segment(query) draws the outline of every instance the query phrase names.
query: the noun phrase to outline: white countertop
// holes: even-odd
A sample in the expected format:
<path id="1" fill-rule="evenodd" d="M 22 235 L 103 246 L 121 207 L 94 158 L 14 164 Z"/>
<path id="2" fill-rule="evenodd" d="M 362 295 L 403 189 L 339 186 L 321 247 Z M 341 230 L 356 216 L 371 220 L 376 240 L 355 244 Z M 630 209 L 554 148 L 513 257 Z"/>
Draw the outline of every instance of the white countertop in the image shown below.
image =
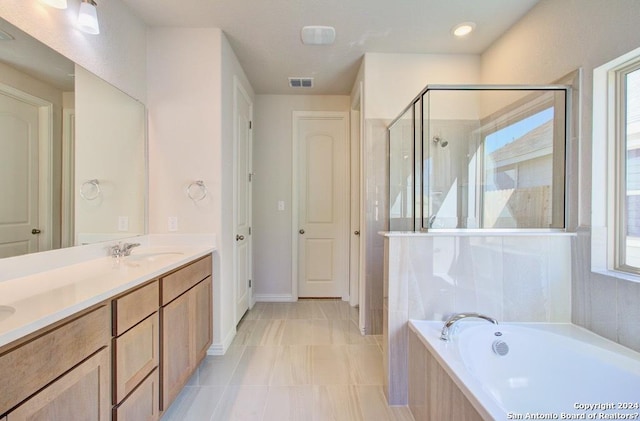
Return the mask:
<path id="1" fill-rule="evenodd" d="M 73 314 L 83 310 L 185 264 L 190 261 L 208 254 L 214 251 L 214 247 L 201 245 L 179 245 L 181 246 L 141 247 L 133 250 L 131 256 L 118 259 L 110 257 L 101 257 L 63 267 L 0 282 L 0 347 L 23 337 Z M 2 306 L 9 306 L 15 309 L 14 313 L 5 318 L 2 311 Z"/>

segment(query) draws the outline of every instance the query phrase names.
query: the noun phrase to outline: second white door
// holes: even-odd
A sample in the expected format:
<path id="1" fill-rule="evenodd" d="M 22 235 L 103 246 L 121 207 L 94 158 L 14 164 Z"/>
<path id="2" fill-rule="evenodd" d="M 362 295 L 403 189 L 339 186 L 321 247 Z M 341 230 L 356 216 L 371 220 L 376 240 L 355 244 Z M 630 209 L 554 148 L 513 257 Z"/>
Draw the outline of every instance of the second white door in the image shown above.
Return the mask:
<path id="1" fill-rule="evenodd" d="M 251 289 L 250 285 L 251 279 L 251 258 L 252 254 L 251 241 L 251 210 L 252 202 L 251 179 L 251 162 L 252 130 L 251 126 L 252 106 L 250 98 L 240 83 L 234 79 L 234 135 L 235 197 L 235 253 L 235 320 L 237 324 L 250 306 Z"/>
<path id="2" fill-rule="evenodd" d="M 0 93 L 0 193 L 3 197 L 0 201 L 0 258 L 14 256 L 39 251 L 37 234 L 39 219 L 38 197 L 39 191 L 39 112 L 38 107 L 6 94 Z"/>
<path id="3" fill-rule="evenodd" d="M 296 147 L 296 171 L 298 229 L 297 254 L 297 281 L 298 297 L 333 297 L 346 298 L 348 294 L 349 260 L 349 171 L 348 114 L 340 112 L 294 112 L 294 140 Z"/>

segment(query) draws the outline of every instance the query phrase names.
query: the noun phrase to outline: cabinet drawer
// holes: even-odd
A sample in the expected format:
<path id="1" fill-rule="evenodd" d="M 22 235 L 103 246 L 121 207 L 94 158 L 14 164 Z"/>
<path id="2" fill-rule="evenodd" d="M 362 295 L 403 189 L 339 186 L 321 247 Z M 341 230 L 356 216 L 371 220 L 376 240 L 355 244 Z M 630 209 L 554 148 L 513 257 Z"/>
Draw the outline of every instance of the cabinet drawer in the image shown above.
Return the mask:
<path id="1" fill-rule="evenodd" d="M 113 409 L 113 421 L 154 421 L 158 419 L 159 415 L 159 405 L 158 401 L 159 395 L 159 370 L 155 369 L 152 374 L 147 377 L 127 398 L 121 405 Z"/>
<path id="2" fill-rule="evenodd" d="M 107 392 L 110 381 L 110 355 L 108 347 L 103 349 L 27 400 L 7 415 L 7 421 L 58 420 L 109 421 L 110 415 L 109 397 Z"/>
<path id="3" fill-rule="evenodd" d="M 161 278 L 161 290 L 162 298 L 161 305 L 165 305 L 189 289 L 196 284 L 212 274 L 212 255 L 207 256 L 180 269 L 168 275 Z"/>
<path id="4" fill-rule="evenodd" d="M 159 282 L 156 280 L 132 292 L 113 300 L 113 336 L 118 336 L 151 314 L 157 311 L 159 299 Z"/>
<path id="5" fill-rule="evenodd" d="M 159 358 L 159 317 L 157 312 L 121 336 L 114 339 L 113 352 L 115 356 L 114 360 L 113 403 L 118 403 L 138 385 L 152 370 L 158 366 Z"/>
<path id="6" fill-rule="evenodd" d="M 0 392 L 0 414 L 6 412 L 29 396 L 49 383 L 101 348 L 109 345 L 110 337 L 110 313 L 108 307 L 104 305 L 59 326 L 0 356 Z"/>

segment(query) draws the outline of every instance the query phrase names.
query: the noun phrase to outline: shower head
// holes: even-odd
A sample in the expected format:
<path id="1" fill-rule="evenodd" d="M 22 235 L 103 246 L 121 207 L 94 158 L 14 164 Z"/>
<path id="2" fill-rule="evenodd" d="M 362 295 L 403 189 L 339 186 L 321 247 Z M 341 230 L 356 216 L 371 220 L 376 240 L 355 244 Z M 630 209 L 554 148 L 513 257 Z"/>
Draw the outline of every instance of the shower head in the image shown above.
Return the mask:
<path id="1" fill-rule="evenodd" d="M 437 135 L 432 138 L 433 142 L 437 144 L 439 143 L 442 148 L 448 147 L 447 146 L 449 142 L 448 141 L 443 139 L 440 135 Z"/>

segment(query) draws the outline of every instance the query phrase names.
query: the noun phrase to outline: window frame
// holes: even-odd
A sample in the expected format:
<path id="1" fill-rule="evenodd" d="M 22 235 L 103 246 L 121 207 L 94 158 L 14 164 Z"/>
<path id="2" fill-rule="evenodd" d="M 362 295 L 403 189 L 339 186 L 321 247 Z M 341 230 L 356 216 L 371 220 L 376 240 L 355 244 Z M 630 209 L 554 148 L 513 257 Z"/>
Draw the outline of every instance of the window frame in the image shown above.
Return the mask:
<path id="1" fill-rule="evenodd" d="M 614 69 L 615 81 L 615 108 L 614 112 L 615 136 L 616 165 L 615 170 L 615 207 L 614 211 L 616 216 L 614 220 L 615 237 L 614 250 L 614 270 L 640 275 L 640 268 L 626 263 L 628 239 L 627 230 L 628 225 L 627 216 L 627 142 L 628 138 L 627 127 L 627 101 L 628 95 L 626 79 L 629 74 L 636 71 L 640 71 L 640 55 L 638 57 L 620 68 Z"/>
<path id="2" fill-rule="evenodd" d="M 621 95 L 621 90 L 625 88 L 624 76 L 632 71 L 640 69 L 640 47 L 594 69 L 593 76 L 593 122 L 592 145 L 592 181 L 591 256 L 591 271 L 622 279 L 640 282 L 640 267 L 628 266 L 624 260 L 626 245 L 626 139 L 626 95 Z"/>

